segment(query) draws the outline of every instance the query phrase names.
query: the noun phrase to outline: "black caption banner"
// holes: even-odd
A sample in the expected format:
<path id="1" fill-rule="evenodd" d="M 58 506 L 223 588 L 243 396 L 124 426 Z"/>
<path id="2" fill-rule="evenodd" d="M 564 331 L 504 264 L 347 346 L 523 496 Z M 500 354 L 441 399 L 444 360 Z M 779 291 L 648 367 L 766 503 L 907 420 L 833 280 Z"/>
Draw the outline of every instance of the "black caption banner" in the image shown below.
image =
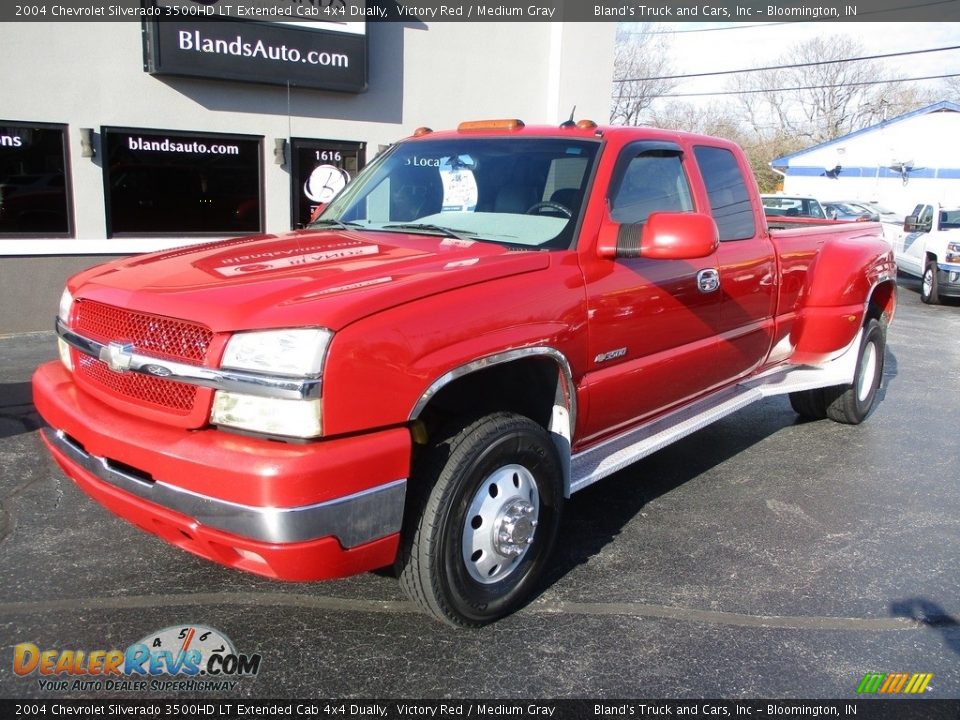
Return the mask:
<path id="1" fill-rule="evenodd" d="M 557 700 L 285 700 L 42 700 L 0 700 L 0 718 L 92 717 L 207 718 L 226 720 L 246 718 L 353 718 L 357 720 L 411 720 L 425 718 L 444 720 L 464 718 L 502 718 L 568 720 L 683 717 L 712 718 L 839 718 L 861 720 L 956 720 L 960 714 L 960 700 L 923 700 L 919 699 L 853 700 Z"/>
<path id="2" fill-rule="evenodd" d="M 164 21 L 242 19 L 277 22 L 350 24 L 360 22 L 466 22 L 499 21 L 709 22 L 864 21 L 900 22 L 929 21 L 947 22 L 960 20 L 960 3 L 950 0 L 929 0 L 905 3 L 900 0 L 844 0 L 839 1 L 753 0 L 706 2 L 683 0 L 628 2 L 621 0 L 428 0 L 164 0 L 161 4 L 136 0 L 26 0 L 6 3 L 0 7 L 0 21 Z"/>

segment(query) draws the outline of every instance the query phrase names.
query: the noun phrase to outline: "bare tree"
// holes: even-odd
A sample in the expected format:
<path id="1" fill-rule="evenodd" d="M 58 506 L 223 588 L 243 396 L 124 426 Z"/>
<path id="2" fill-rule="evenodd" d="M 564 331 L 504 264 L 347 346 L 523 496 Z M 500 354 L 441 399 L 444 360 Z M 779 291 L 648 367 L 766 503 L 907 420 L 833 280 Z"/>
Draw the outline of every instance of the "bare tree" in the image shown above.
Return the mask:
<path id="1" fill-rule="evenodd" d="M 707 105 L 695 105 L 688 102 L 672 102 L 647 113 L 651 124 L 661 128 L 687 131 L 726 138 L 737 142 L 744 150 L 762 192 L 771 192 L 777 189 L 782 177 L 770 168 L 769 162 L 775 158 L 800 150 L 805 145 L 802 141 L 783 132 L 767 127 L 759 127 L 752 124 L 748 118 L 743 118 L 736 105 L 731 103 L 714 103 Z"/>
<path id="2" fill-rule="evenodd" d="M 614 78 L 611 107 L 611 123 L 631 126 L 639 123 L 642 114 L 657 97 L 672 90 L 676 85 L 676 81 L 657 79 L 673 73 L 669 60 L 669 42 L 666 34 L 659 32 L 657 24 L 644 23 L 637 25 L 619 26 L 616 35 L 614 65 Z"/>
<path id="3" fill-rule="evenodd" d="M 819 142 L 834 138 L 922 106 L 929 98 L 915 87 L 902 82 L 889 82 L 896 79 L 878 61 L 856 61 L 848 59 L 866 53 L 862 45 L 843 34 L 816 38 L 796 45 L 776 60 L 775 64 L 799 66 L 742 74 L 734 82 L 735 89 L 744 92 L 738 96 L 741 108 L 756 128 L 768 126 L 808 142 Z"/>
<path id="4" fill-rule="evenodd" d="M 951 101 L 951 102 L 960 103 L 960 76 L 956 76 L 943 80 L 939 95 L 940 95 L 939 99 Z"/>

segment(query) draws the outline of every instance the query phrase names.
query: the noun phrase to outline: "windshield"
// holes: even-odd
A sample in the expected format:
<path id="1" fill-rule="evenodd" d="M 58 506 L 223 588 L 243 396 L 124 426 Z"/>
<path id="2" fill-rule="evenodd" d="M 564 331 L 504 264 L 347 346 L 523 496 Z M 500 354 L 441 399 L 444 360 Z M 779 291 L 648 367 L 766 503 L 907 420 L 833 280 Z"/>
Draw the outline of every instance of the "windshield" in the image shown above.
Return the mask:
<path id="1" fill-rule="evenodd" d="M 454 138 L 401 143 L 365 169 L 327 208 L 315 224 L 347 224 L 351 227 L 400 232 L 415 232 L 541 248 L 567 248 L 572 244 L 573 230 L 580 215 L 599 142 L 550 138 Z"/>

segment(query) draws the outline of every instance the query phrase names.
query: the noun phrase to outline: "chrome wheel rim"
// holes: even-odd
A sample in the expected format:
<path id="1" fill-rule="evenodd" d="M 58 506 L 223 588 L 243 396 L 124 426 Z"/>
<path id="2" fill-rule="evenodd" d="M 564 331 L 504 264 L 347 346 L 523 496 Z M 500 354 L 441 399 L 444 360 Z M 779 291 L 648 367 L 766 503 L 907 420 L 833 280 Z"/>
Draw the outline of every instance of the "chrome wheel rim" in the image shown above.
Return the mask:
<path id="1" fill-rule="evenodd" d="M 860 363 L 860 370 L 857 389 L 857 396 L 859 401 L 862 402 L 868 397 L 875 383 L 876 375 L 878 364 L 878 355 L 876 343 L 870 342 L 866 347 Z"/>
<path id="2" fill-rule="evenodd" d="M 933 272 L 931 268 L 928 268 L 923 275 L 922 284 L 923 293 L 925 297 L 929 297 L 932 291 L 933 283 Z"/>
<path id="3" fill-rule="evenodd" d="M 463 561 L 470 577 L 481 584 L 491 584 L 503 580 L 514 572 L 533 543 L 539 518 L 539 495 L 534 477 L 524 466 L 512 464 L 497 469 L 485 478 L 472 498 L 464 519 L 461 549 Z"/>

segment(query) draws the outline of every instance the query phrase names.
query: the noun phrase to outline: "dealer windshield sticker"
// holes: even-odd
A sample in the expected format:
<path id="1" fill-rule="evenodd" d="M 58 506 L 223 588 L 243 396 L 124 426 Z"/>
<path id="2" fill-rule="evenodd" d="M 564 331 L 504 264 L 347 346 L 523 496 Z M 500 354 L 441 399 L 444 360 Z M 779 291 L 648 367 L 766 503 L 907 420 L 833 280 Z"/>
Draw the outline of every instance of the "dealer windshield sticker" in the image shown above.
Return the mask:
<path id="1" fill-rule="evenodd" d="M 39 689 L 45 691 L 83 692 L 198 691 L 228 691 L 236 689 L 243 678 L 255 677 L 260 672 L 261 654 L 240 654 L 228 637 L 216 629 L 202 625 L 182 625 L 168 627 L 146 636 L 123 650 L 78 650 L 42 649 L 34 643 L 27 642 L 14 645 L 13 670 L 21 678 L 37 678 Z"/>
<path id="2" fill-rule="evenodd" d="M 472 167 L 475 161 L 467 155 L 462 155 L 454 158 L 444 158 L 440 165 L 439 170 L 444 192 L 441 212 L 447 212 L 462 211 L 471 212 L 476 209 L 478 197 L 478 190 Z"/>

